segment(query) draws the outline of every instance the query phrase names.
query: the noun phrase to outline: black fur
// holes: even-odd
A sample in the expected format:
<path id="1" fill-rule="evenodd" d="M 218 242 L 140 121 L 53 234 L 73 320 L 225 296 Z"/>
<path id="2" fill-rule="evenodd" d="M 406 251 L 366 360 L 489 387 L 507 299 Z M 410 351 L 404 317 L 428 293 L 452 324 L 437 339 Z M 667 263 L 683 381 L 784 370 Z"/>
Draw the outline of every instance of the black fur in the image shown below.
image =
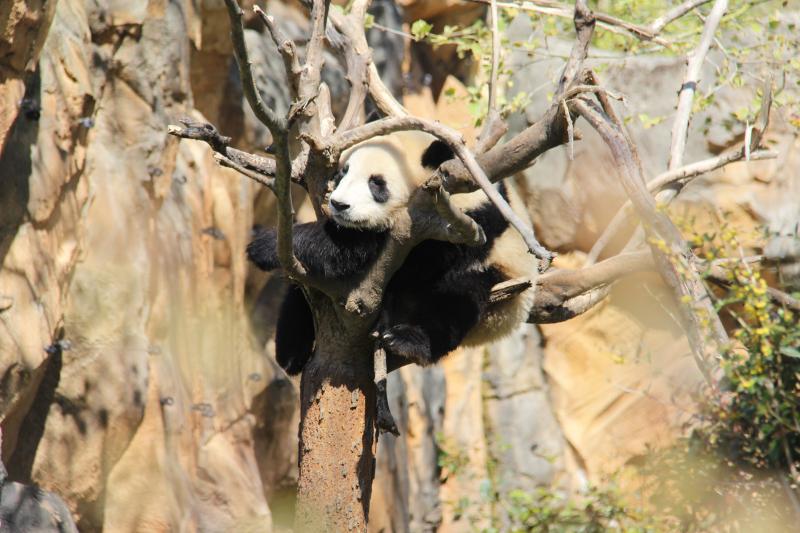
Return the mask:
<path id="1" fill-rule="evenodd" d="M 475 247 L 432 240 L 422 242 L 411 251 L 403 265 L 390 280 L 385 292 L 382 310 L 376 328 L 390 358 L 406 359 L 421 365 L 433 364 L 457 347 L 485 312 L 492 286 L 506 279 L 502 272 L 492 267 L 482 267 L 496 240 L 510 226 L 494 205 L 488 202 L 478 208 L 467 212 L 484 230 L 487 240 L 484 245 Z M 378 257 L 387 234 L 341 228 L 331 222 L 295 225 L 294 253 L 312 275 L 341 279 L 363 271 Z M 281 309 L 276 336 L 276 351 L 279 364 L 290 373 L 299 373 L 312 354 L 314 337 L 310 310 L 301 291 L 296 288 L 289 292 Z M 274 231 L 262 231 L 248 247 L 249 258 L 261 268 L 273 269 L 278 266 Z M 506 198 L 506 188 L 501 184 L 500 192 Z"/>
<path id="2" fill-rule="evenodd" d="M 299 374 L 313 353 L 315 338 L 315 332 L 313 318 L 310 308 L 301 289 L 296 285 L 290 284 L 286 295 L 284 299 L 277 319 L 275 344 L 277 362 L 288 374 L 293 375 Z"/>
<path id="3" fill-rule="evenodd" d="M 366 231 L 341 227 L 330 221 L 293 225 L 293 248 L 298 259 L 311 275 L 332 279 L 344 279 L 363 272 L 377 257 L 386 242 L 386 233 Z M 263 270 L 270 271 L 279 267 L 277 252 L 277 235 L 274 229 L 258 229 L 254 239 L 247 247 L 248 258 Z"/>
<path id="4" fill-rule="evenodd" d="M 377 203 L 384 203 L 388 200 L 390 196 L 385 179 L 382 175 L 371 175 L 368 181 L 368 185 L 371 193 L 374 199 Z"/>
<path id="5" fill-rule="evenodd" d="M 443 163 L 453 158 L 454 154 L 449 145 L 439 140 L 436 140 L 431 143 L 423 154 L 421 160 L 421 165 L 434 171 Z"/>

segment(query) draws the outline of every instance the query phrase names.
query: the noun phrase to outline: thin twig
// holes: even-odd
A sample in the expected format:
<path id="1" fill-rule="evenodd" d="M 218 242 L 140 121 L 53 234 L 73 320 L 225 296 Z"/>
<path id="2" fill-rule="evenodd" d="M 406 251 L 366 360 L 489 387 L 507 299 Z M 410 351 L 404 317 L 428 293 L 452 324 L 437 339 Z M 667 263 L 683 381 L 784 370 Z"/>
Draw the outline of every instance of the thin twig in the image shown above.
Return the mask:
<path id="1" fill-rule="evenodd" d="M 672 127 L 670 155 L 668 168 L 672 170 L 681 166 L 683 161 L 693 100 L 703 63 L 713 40 L 716 31 L 722 18 L 728 7 L 728 0 L 715 0 L 714 6 L 705 22 L 702 35 L 698 45 L 689 57 L 686 74 L 679 93 L 676 116 Z"/>
<path id="2" fill-rule="evenodd" d="M 245 176 L 258 183 L 265 186 L 274 191 L 274 178 L 266 177 L 258 173 L 248 169 L 219 153 L 214 153 L 213 157 L 217 163 L 221 166 L 233 169 Z"/>
<path id="3" fill-rule="evenodd" d="M 617 34 L 629 34 L 642 41 L 650 41 L 665 47 L 670 47 L 670 42 L 657 37 L 657 33 L 648 28 L 631 23 L 604 13 L 595 13 L 599 27 Z M 567 18 L 573 17 L 573 11 L 558 2 L 549 2 L 540 0 L 536 2 L 530 1 L 520 3 L 502 2 L 496 3 L 499 7 L 531 12 Z M 490 4 L 491 0 L 467 0 L 475 3 Z"/>
<path id="4" fill-rule="evenodd" d="M 189 118 L 179 119 L 184 126 L 168 125 L 167 134 L 182 138 L 206 142 L 214 151 L 237 165 L 260 176 L 256 181 L 272 182 L 276 171 L 275 159 L 263 157 L 230 147 L 227 143 L 231 141 L 230 137 L 222 136 L 214 126 L 208 123 L 193 120 Z M 293 176 L 293 181 L 303 186 L 300 179 Z"/>
<path id="5" fill-rule="evenodd" d="M 500 35 L 498 27 L 498 13 L 496 0 L 491 0 L 490 5 L 491 30 L 492 34 L 492 59 L 488 101 L 488 111 L 487 116 L 497 111 L 496 103 L 498 87 L 498 74 L 500 55 Z"/>
<path id="6" fill-rule="evenodd" d="M 690 11 L 698 7 L 711 1 L 712 0 L 688 0 L 683 3 L 675 7 L 653 21 L 648 27 L 650 32 L 655 35 L 659 34 L 667 25 L 683 16 Z"/>
<path id="7" fill-rule="evenodd" d="M 690 164 L 671 171 L 667 171 L 655 177 L 647 183 L 647 189 L 652 193 L 656 193 L 669 186 L 678 192 L 695 178 L 734 162 L 742 160 L 744 156 L 741 148 L 722 155 Z M 602 252 L 624 226 L 629 219 L 632 208 L 631 200 L 626 200 L 614 216 L 601 235 L 597 240 L 588 254 L 586 264 L 593 264 Z M 764 160 L 776 158 L 778 154 L 772 151 L 761 150 L 751 153 L 751 160 Z M 669 203 L 674 196 L 670 198 L 658 199 L 659 204 Z"/>

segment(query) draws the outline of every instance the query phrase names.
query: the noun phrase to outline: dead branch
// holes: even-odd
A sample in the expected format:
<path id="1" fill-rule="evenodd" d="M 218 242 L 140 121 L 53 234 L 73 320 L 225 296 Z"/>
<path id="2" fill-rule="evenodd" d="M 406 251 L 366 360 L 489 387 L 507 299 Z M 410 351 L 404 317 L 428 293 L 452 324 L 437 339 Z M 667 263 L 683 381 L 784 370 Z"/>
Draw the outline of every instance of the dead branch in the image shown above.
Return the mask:
<path id="1" fill-rule="evenodd" d="M 474 153 L 478 156 L 484 153 L 495 146 L 508 131 L 508 124 L 497 114 L 488 118 L 475 144 Z"/>
<path id="2" fill-rule="evenodd" d="M 762 100 L 756 126 L 749 128 L 750 138 L 745 140 L 745 145 L 740 149 L 732 150 L 722 155 L 679 168 L 672 169 L 659 175 L 647 185 L 649 192 L 655 192 L 656 204 L 665 205 L 669 204 L 692 179 L 696 177 L 742 159 L 751 160 L 770 159 L 778 156 L 775 152 L 758 149 L 769 124 L 769 119 L 772 101 L 772 80 L 768 77 L 765 81 L 762 93 Z M 629 200 L 625 202 L 593 246 L 587 258 L 587 265 L 595 262 L 602 251 L 628 222 L 631 204 Z"/>
<path id="3" fill-rule="evenodd" d="M 693 256 L 678 230 L 667 216 L 657 210 L 653 199 L 646 188 L 634 147 L 628 144 L 624 136 L 592 102 L 579 98 L 574 103 L 580 113 L 599 133 L 611 150 L 612 156 L 619 171 L 621 182 L 639 217 L 643 221 L 651 250 L 661 277 L 676 297 L 683 324 L 686 330 L 695 360 L 709 385 L 716 388 L 716 379 L 712 369 L 716 368 L 715 355 L 730 342 L 707 293 L 692 264 Z"/>
<path id="4" fill-rule="evenodd" d="M 329 14 L 332 25 L 344 36 L 344 42 L 334 45 L 345 58 L 348 72 L 347 76 L 353 90 L 358 91 L 355 95 L 351 94 L 348 104 L 348 109 L 345 113 L 345 118 L 355 115 L 356 111 L 361 112 L 354 107 L 356 102 L 363 102 L 364 98 L 363 90 L 368 92 L 376 105 L 386 116 L 404 116 L 409 114 L 404 107 L 397 101 L 382 81 L 376 67 L 371 58 L 371 54 L 367 45 L 363 22 L 365 16 L 361 11 L 351 12 L 351 16 L 347 16 L 335 11 Z M 351 119 L 343 120 L 340 129 L 346 129 L 357 124 Z"/>
<path id="5" fill-rule="evenodd" d="M 668 186 L 677 193 L 695 178 L 738 161 L 744 159 L 744 148 L 726 153 L 720 156 L 696 162 L 674 170 L 662 173 L 647 183 L 647 190 L 656 194 Z M 631 222 L 630 217 L 633 213 L 631 201 L 627 199 L 595 243 L 587 256 L 586 265 L 595 263 L 602 252 L 619 232 L 624 227 Z M 773 159 L 777 157 L 777 153 L 769 150 L 760 150 L 750 154 L 750 160 L 762 160 Z M 666 198 L 657 202 L 662 205 L 670 202 L 672 198 Z"/>
<path id="6" fill-rule="evenodd" d="M 587 52 L 594 26 L 594 19 L 592 13 L 586 6 L 585 0 L 577 0 L 573 18 L 576 28 L 577 38 L 560 78 L 559 89 L 553 103 L 539 120 L 502 145 L 496 146 L 478 155 L 477 162 L 491 181 L 495 182 L 528 168 L 537 157 L 547 151 L 569 141 L 567 121 L 560 99 L 577 81 Z M 446 190 L 452 193 L 468 192 L 476 189 L 476 185 L 465 165 L 460 161 L 450 161 L 441 166 L 438 172 L 442 175 Z M 580 139 L 579 131 L 574 131 L 574 139 Z"/>
<path id="7" fill-rule="evenodd" d="M 576 270 L 557 270 L 543 274 L 537 280 L 536 298 L 528 320 L 529 323 L 555 323 L 564 321 L 584 313 L 606 297 L 614 282 L 633 273 L 652 270 L 653 266 L 652 255 L 646 251 L 620 254 L 595 265 Z"/>
<path id="8" fill-rule="evenodd" d="M 269 16 L 257 5 L 253 7 L 254 12 L 261 18 L 268 30 L 268 32 L 277 48 L 283 60 L 286 74 L 288 79 L 290 91 L 290 98 L 293 102 L 297 98 L 302 71 L 299 60 L 295 43 L 286 37 L 275 24 L 273 17 Z"/>
<path id="9" fill-rule="evenodd" d="M 335 27 L 342 33 L 345 38 L 343 45 L 339 47 L 340 53 L 344 55 L 347 72 L 347 76 L 351 89 L 347 107 L 340 123 L 340 129 L 346 130 L 358 125 L 361 121 L 365 98 L 369 88 L 369 67 L 372 62 L 371 53 L 363 30 L 368 2 L 361 0 L 352 4 L 349 15 L 342 15 L 338 13 L 331 13 L 331 20 Z"/>
<path id="10" fill-rule="evenodd" d="M 213 156 L 216 162 L 221 166 L 235 170 L 243 175 L 264 186 L 274 191 L 274 178 L 264 176 L 246 168 L 219 153 L 214 153 Z"/>
<path id="11" fill-rule="evenodd" d="M 213 125 L 193 120 L 187 117 L 179 120 L 184 126 L 168 125 L 168 134 L 181 138 L 203 141 L 207 143 L 213 150 L 239 166 L 254 172 L 267 179 L 274 177 L 275 173 L 275 160 L 255 155 L 230 147 L 231 138 L 221 135 Z"/>
<path id="12" fill-rule="evenodd" d="M 448 145 L 468 170 L 474 180 L 504 217 L 522 236 L 530 252 L 541 260 L 540 270 L 546 270 L 554 256 L 537 241 L 532 228 L 522 221 L 503 198 L 486 175 L 476 160 L 475 156 L 467 149 L 463 137 L 457 132 L 439 123 L 410 116 L 381 119 L 349 131 L 337 134 L 329 143 L 333 148 L 332 152 L 337 153 L 368 139 L 396 131 L 409 130 L 421 130 L 437 137 Z"/>
<path id="13" fill-rule="evenodd" d="M 728 0 L 715 0 L 714 6 L 706 19 L 699 44 L 689 56 L 686 74 L 679 92 L 677 110 L 671 134 L 671 144 L 668 168 L 672 170 L 681 166 L 683 161 L 693 100 L 703 63 L 714 37 L 716 31 L 728 5 Z"/>
<path id="14" fill-rule="evenodd" d="M 526 278 L 516 278 L 498 284 L 493 287 L 490 294 L 489 301 L 490 304 L 496 304 L 514 297 L 519 294 L 532 287 L 533 285 L 530 279 Z"/>
<path id="15" fill-rule="evenodd" d="M 562 99 L 569 87 L 577 77 L 584 62 L 588 54 L 588 50 L 594 30 L 596 20 L 593 13 L 588 7 L 585 0 L 576 0 L 573 19 L 577 37 L 576 42 L 573 46 L 568 60 L 561 74 L 557 88 L 554 95 L 554 101 L 558 101 Z"/>
<path id="16" fill-rule="evenodd" d="M 486 237 L 482 227 L 460 209 L 452 204 L 449 193 L 442 186 L 441 180 L 435 176 L 423 185 L 423 189 L 431 195 L 431 199 L 438 214 L 444 222 L 441 226 L 444 231 L 442 235 L 437 235 L 436 238 L 455 243 L 461 243 L 476 246 L 486 243 Z"/>
<path id="17" fill-rule="evenodd" d="M 640 26 L 604 13 L 596 12 L 595 16 L 599 27 L 617 34 L 628 34 L 642 41 L 650 41 L 665 47 L 670 47 L 669 42 L 657 36 L 660 31 L 655 31 L 650 27 Z M 573 11 L 559 2 L 543 0 L 529 1 L 521 3 L 500 2 L 496 4 L 501 7 L 567 18 L 573 17 Z M 467 0 L 476 3 L 489 4 L 491 0 Z"/>
<path id="18" fill-rule="evenodd" d="M 683 16 L 690 11 L 698 7 L 711 1 L 712 0 L 688 0 L 668 11 L 656 19 L 648 26 L 648 30 L 655 35 L 659 34 L 667 25 Z"/>
<path id="19" fill-rule="evenodd" d="M 285 132 L 287 125 L 285 118 L 279 116 L 272 110 L 266 107 L 260 95 L 250 68 L 251 63 L 244 39 L 243 12 L 235 0 L 225 0 L 231 22 L 231 36 L 237 61 L 244 94 L 251 108 L 258 119 L 267 126 L 273 136 L 278 132 Z"/>

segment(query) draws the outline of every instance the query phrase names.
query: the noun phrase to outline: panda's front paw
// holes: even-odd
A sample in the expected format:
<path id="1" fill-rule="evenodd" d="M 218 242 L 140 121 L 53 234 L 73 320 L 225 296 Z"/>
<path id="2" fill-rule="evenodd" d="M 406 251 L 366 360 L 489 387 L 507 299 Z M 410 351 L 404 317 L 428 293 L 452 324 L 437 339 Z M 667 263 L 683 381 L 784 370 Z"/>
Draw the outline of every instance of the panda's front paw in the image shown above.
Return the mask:
<path id="1" fill-rule="evenodd" d="M 382 333 L 381 338 L 381 343 L 385 350 L 393 356 L 408 360 L 419 365 L 424 366 L 430 365 L 434 362 L 431 354 L 430 339 L 426 332 L 417 326 L 401 324 L 392 327 Z"/>

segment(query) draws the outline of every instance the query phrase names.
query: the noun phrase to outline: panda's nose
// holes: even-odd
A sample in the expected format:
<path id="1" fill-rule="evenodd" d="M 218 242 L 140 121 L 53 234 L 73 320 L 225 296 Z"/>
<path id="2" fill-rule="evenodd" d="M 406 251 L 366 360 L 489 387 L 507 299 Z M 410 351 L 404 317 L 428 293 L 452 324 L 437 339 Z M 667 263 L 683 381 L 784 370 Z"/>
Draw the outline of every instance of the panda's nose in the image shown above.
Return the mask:
<path id="1" fill-rule="evenodd" d="M 341 212 L 341 211 L 345 211 L 350 208 L 350 204 L 340 202 L 333 199 L 331 199 L 330 202 L 334 209 Z"/>

